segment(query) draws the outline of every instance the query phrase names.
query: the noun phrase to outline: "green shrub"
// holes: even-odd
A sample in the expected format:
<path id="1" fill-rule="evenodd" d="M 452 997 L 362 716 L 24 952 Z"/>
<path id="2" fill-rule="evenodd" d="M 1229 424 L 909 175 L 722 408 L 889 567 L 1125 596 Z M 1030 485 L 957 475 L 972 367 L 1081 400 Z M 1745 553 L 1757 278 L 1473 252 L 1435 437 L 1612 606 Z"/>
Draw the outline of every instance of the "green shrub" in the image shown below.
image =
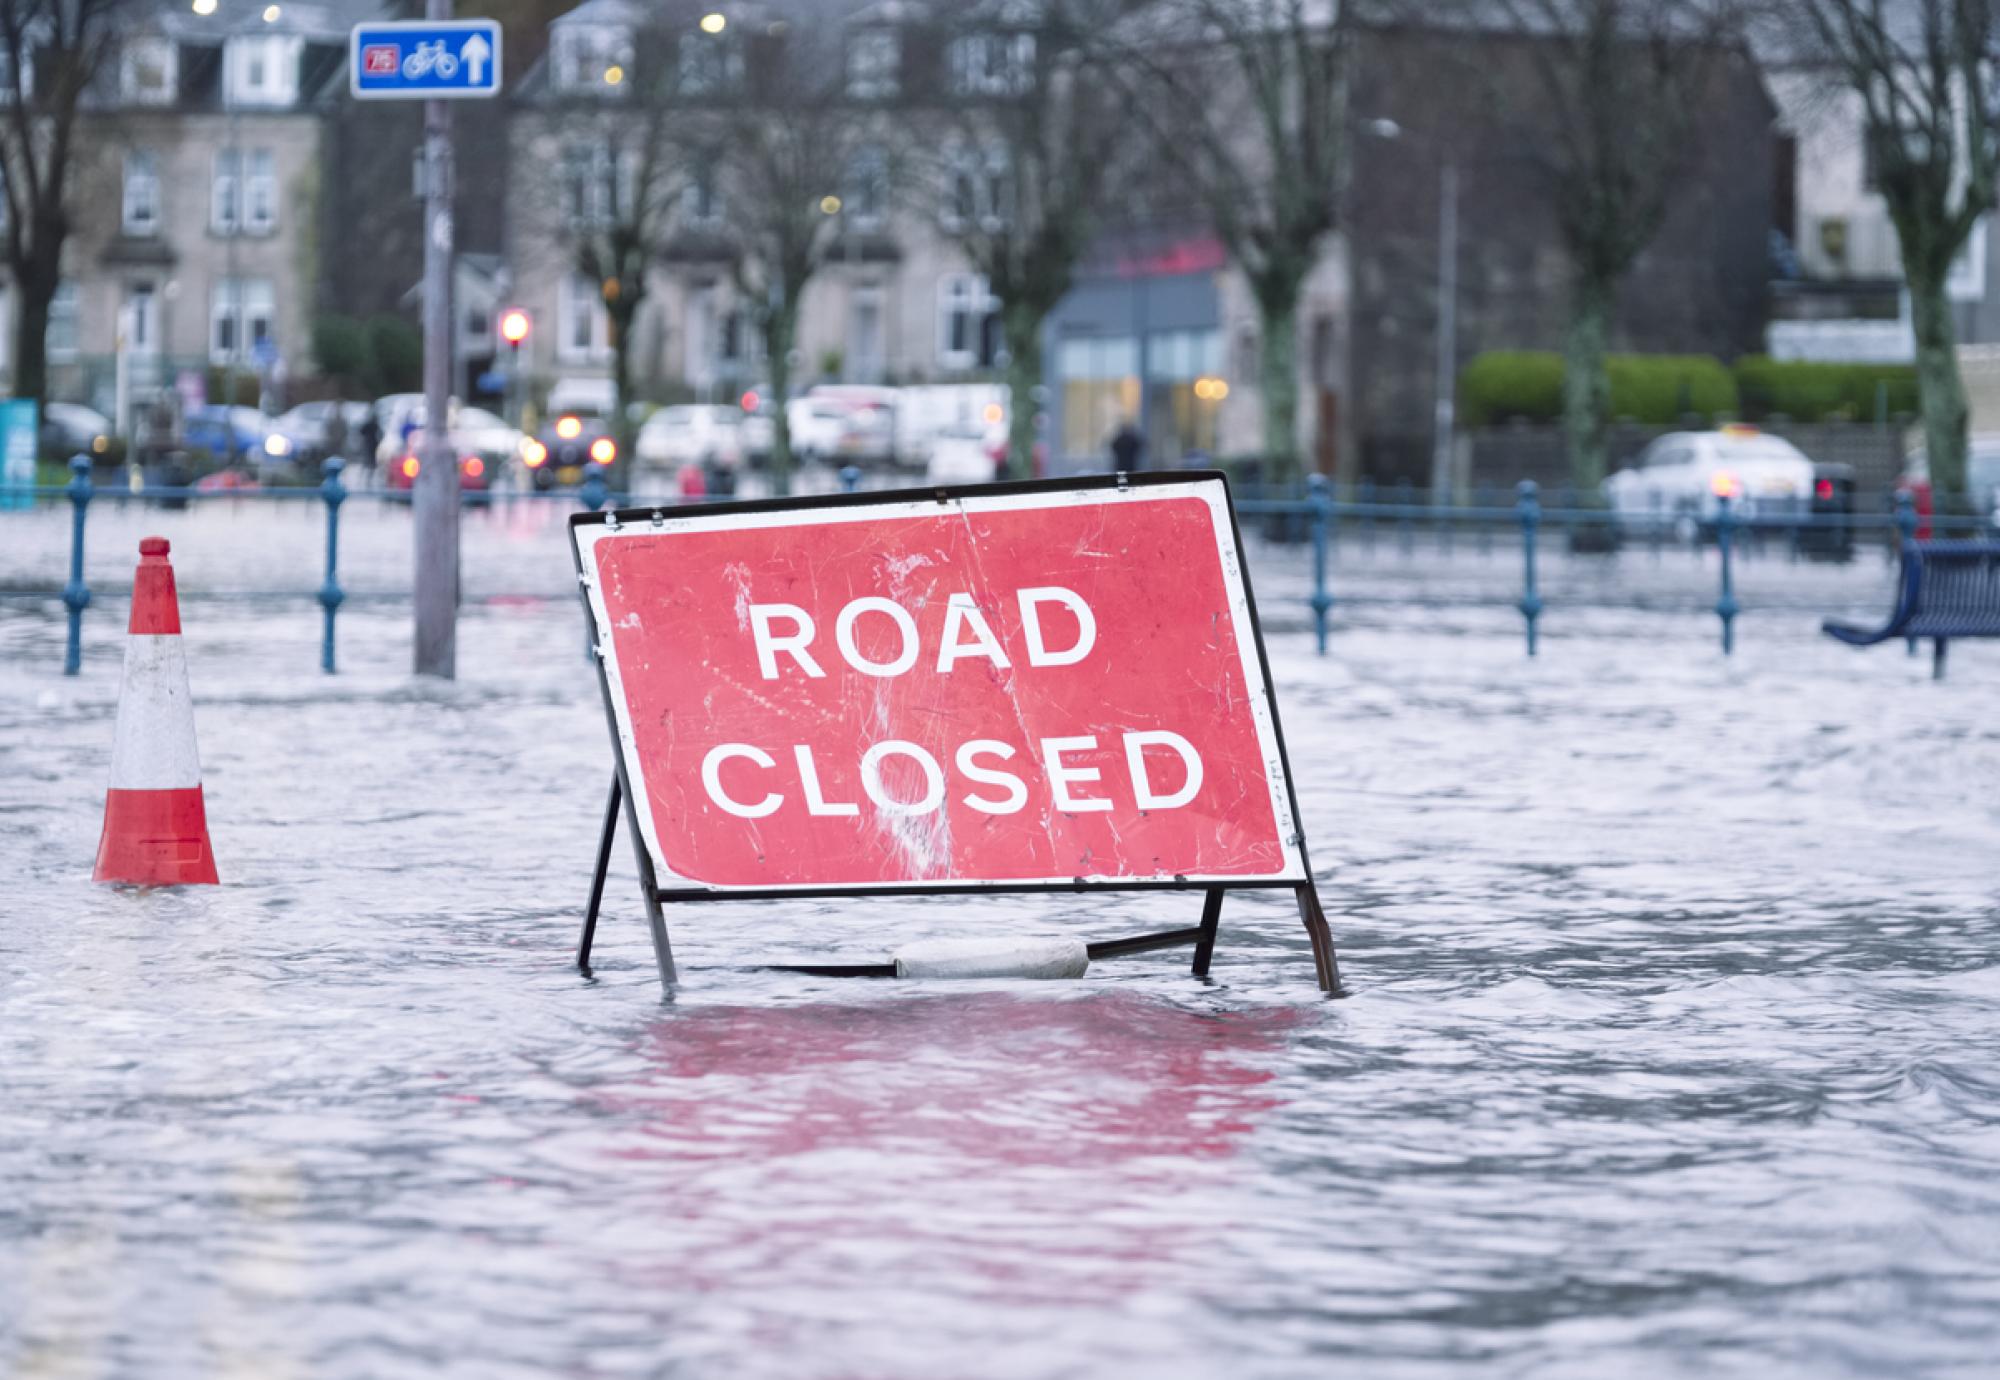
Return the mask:
<path id="1" fill-rule="evenodd" d="M 1777 413 L 1796 421 L 1869 421 L 1876 416 L 1879 386 L 1886 384 L 1887 413 L 1914 413 L 1918 407 L 1916 375 L 1913 367 L 1897 365 L 1779 361 L 1760 355 L 1740 357 L 1734 369 L 1746 416 L 1760 421 Z"/>
<path id="2" fill-rule="evenodd" d="M 1721 362 L 1710 356 L 1614 355 L 1607 356 L 1612 416 L 1653 424 L 1672 424 L 1689 412 L 1713 419 L 1733 415 L 1737 406 L 1737 383 Z M 1495 351 L 1476 356 L 1461 374 L 1459 407 L 1468 426 L 1484 426 L 1514 420 L 1553 422 L 1562 416 L 1563 360 L 1558 353 Z"/>
<path id="3" fill-rule="evenodd" d="M 390 314 L 381 314 L 370 318 L 366 326 L 371 378 L 370 385 L 374 395 L 418 391 L 422 386 L 423 349 L 421 335 L 416 327 L 401 317 Z"/>
<path id="4" fill-rule="evenodd" d="M 1552 352 L 1492 351 L 1475 356 L 1462 371 L 1459 382 L 1459 411 L 1468 426 L 1488 426 L 1514 420 L 1545 422 L 1561 417 L 1563 368 L 1561 356 Z"/>
<path id="5" fill-rule="evenodd" d="M 320 371 L 340 384 L 350 384 L 365 379 L 370 363 L 369 339 L 363 322 L 348 316 L 328 314 L 316 318 L 312 328 L 312 353 Z"/>

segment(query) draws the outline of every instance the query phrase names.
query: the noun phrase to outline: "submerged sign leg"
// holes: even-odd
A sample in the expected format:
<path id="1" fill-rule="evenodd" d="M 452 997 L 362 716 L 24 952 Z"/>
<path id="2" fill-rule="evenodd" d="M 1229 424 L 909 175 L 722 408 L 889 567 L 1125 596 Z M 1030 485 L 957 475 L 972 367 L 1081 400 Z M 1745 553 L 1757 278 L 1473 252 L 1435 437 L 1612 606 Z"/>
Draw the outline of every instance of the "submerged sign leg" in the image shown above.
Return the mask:
<path id="1" fill-rule="evenodd" d="M 1296 892 L 1302 920 L 1308 932 L 1320 989 L 1330 993 L 1338 993 L 1340 988 L 1336 957 L 1329 927 L 1320 904 L 1315 885 L 1309 881 L 1297 886 Z"/>
<path id="2" fill-rule="evenodd" d="M 1196 942 L 1191 969 L 1193 976 L 1205 977 L 1208 973 L 1219 926 L 1219 918 L 1224 892 L 1222 888 L 1209 888 L 1206 893 L 1200 928 L 1200 937 Z"/>
<path id="3" fill-rule="evenodd" d="M 577 951 L 576 963 L 579 970 L 588 975 L 590 957 L 616 828 L 622 793 L 621 780 L 614 771 L 602 828 L 590 893 Z"/>

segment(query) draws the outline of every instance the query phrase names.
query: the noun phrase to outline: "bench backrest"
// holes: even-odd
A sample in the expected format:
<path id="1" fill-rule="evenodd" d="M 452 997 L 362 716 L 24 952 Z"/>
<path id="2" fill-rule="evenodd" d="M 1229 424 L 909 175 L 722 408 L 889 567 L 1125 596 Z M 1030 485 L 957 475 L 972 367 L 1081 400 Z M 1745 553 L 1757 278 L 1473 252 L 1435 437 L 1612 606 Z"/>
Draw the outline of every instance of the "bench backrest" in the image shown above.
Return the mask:
<path id="1" fill-rule="evenodd" d="M 1944 629 L 1959 628 L 1969 633 L 2000 629 L 2000 542 L 1958 540 L 1914 543 L 1912 548 L 1918 562 L 1915 615 L 1926 627 Z M 1906 563 L 1911 557 L 1912 550 L 1905 550 Z"/>

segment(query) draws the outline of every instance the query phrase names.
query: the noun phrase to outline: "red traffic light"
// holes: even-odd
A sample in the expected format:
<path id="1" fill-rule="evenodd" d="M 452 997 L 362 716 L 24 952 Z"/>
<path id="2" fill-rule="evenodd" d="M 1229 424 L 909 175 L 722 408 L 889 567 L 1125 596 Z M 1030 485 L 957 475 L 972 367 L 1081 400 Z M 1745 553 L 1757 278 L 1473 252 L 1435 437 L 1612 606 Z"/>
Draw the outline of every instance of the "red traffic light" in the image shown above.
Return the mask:
<path id="1" fill-rule="evenodd" d="M 528 336 L 531 326 L 530 318 L 524 310 L 517 308 L 505 311 L 500 319 L 499 328 L 502 338 L 511 345 L 518 345 Z"/>

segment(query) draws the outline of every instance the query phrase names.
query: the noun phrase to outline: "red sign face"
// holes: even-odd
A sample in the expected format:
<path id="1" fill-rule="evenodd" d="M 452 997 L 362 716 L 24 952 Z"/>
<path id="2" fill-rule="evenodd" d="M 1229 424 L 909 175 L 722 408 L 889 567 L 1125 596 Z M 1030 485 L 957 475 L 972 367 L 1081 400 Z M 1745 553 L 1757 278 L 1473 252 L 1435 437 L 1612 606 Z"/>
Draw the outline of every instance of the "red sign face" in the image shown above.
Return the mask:
<path id="1" fill-rule="evenodd" d="M 363 47 L 363 73 L 372 76 L 395 75 L 399 69 L 399 50 L 395 44 L 379 44 Z"/>
<path id="2" fill-rule="evenodd" d="M 765 889 L 1304 878 L 1298 837 L 1222 482 L 1210 480 L 760 512 L 692 511 L 648 522 L 573 527 L 637 816 L 662 888 Z"/>

